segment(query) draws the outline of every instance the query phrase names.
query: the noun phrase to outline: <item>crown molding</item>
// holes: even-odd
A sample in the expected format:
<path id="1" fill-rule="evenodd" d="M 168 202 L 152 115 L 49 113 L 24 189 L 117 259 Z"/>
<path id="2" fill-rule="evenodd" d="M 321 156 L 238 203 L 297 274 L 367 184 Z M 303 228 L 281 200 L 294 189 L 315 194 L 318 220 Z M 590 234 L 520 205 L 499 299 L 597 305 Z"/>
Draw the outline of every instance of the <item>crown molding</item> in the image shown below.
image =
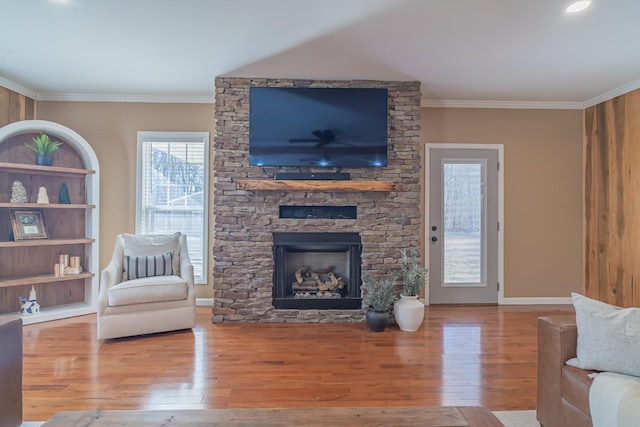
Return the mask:
<path id="1" fill-rule="evenodd" d="M 63 93 L 37 93 L 37 101 L 62 101 L 85 102 L 127 102 L 150 103 L 195 103 L 214 104 L 214 95 L 151 95 L 111 94 L 85 94 Z"/>
<path id="2" fill-rule="evenodd" d="M 630 83 L 619 87 L 603 94 L 585 101 L 584 106 L 585 109 L 603 102 L 635 90 L 640 88 L 640 79 Z"/>
<path id="3" fill-rule="evenodd" d="M 127 94 L 85 94 L 37 92 L 15 83 L 0 76 L 0 86 L 29 97 L 38 101 L 66 101 L 89 102 L 130 102 L 153 103 L 200 103 L 211 104 L 215 103 L 213 91 L 211 95 L 145 95 L 139 94 L 135 95 Z"/>
<path id="4" fill-rule="evenodd" d="M 421 107 L 430 108 L 477 108 L 500 109 L 584 109 L 584 103 L 580 102 L 544 102 L 522 101 L 494 101 L 484 100 L 480 101 L 470 100 L 439 100 L 421 99 Z"/>
<path id="5" fill-rule="evenodd" d="M 195 103 L 214 104 L 214 94 L 208 95 L 157 95 L 105 94 L 43 93 L 32 90 L 4 78 L 0 77 L 0 86 L 8 89 L 38 101 L 65 101 L 88 102 L 129 102 L 152 103 Z M 500 109 L 584 109 L 640 88 L 640 79 L 619 87 L 583 102 L 540 102 L 526 101 L 452 100 L 421 99 L 421 107 L 428 108 L 477 108 Z"/>
<path id="6" fill-rule="evenodd" d="M 36 99 L 37 93 L 34 91 L 17 84 L 4 78 L 0 77 L 0 86 L 5 87 L 5 88 L 33 99 Z"/>

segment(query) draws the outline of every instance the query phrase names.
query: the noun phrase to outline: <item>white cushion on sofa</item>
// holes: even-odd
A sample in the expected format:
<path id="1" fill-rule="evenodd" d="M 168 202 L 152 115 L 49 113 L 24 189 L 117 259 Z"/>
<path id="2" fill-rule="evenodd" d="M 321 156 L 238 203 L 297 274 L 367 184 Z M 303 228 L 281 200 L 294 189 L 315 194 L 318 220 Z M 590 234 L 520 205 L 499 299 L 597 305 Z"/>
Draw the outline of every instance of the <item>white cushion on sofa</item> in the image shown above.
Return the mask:
<path id="1" fill-rule="evenodd" d="M 183 300 L 187 298 L 188 292 L 188 287 L 186 281 L 177 276 L 156 276 L 130 280 L 121 283 L 110 288 L 108 292 L 108 300 L 109 306 L 117 306 L 168 301 Z"/>
<path id="2" fill-rule="evenodd" d="M 640 376 L 640 308 L 622 308 L 585 297 L 576 293 L 572 293 L 572 299 L 576 313 L 576 322 L 578 335 L 577 348 L 577 357 L 566 361 L 567 364 L 583 369 L 616 372 L 629 375 Z"/>

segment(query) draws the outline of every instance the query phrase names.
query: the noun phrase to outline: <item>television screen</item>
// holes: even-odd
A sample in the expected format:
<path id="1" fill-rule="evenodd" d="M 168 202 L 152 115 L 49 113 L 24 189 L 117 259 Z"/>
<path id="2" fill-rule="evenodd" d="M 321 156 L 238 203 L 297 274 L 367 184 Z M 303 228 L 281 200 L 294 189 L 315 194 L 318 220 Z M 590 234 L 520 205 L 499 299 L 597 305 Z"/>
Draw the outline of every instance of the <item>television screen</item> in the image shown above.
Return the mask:
<path id="1" fill-rule="evenodd" d="M 376 88 L 303 88 L 251 87 L 250 92 L 249 156 L 249 164 L 254 166 L 349 167 L 382 167 L 387 165 L 387 90 Z"/>

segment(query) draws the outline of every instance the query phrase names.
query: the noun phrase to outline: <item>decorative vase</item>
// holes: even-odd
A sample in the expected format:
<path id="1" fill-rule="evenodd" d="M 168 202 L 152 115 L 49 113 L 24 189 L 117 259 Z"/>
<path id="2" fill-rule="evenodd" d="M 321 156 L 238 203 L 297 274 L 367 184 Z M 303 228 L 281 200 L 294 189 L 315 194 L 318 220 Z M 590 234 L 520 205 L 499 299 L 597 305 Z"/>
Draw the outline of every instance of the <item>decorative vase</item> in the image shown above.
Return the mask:
<path id="1" fill-rule="evenodd" d="M 410 332 L 418 331 L 424 319 L 424 314 L 425 308 L 423 303 L 418 300 L 418 296 L 408 296 L 401 294 L 399 299 L 394 304 L 394 316 L 399 328 L 403 331 Z"/>
<path id="2" fill-rule="evenodd" d="M 51 156 L 46 155 L 37 155 L 36 158 L 36 165 L 52 166 L 52 160 Z"/>
<path id="3" fill-rule="evenodd" d="M 369 327 L 372 332 L 382 332 L 384 331 L 389 319 L 389 315 L 388 311 L 379 311 L 369 308 L 366 314 L 366 319 Z"/>

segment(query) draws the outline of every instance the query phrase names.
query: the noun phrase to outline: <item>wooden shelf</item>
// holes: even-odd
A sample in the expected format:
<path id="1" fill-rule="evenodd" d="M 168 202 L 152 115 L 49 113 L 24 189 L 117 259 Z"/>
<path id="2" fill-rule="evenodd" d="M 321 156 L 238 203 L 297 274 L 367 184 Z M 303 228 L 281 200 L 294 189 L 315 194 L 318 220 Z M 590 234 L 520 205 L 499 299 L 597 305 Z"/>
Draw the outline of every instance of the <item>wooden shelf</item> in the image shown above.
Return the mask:
<path id="1" fill-rule="evenodd" d="M 237 182 L 238 189 L 245 190 L 291 191 L 336 191 L 341 192 L 356 191 L 360 192 L 364 191 L 387 192 L 396 191 L 396 184 L 392 182 L 380 181 L 360 181 L 338 180 L 276 180 L 254 179 L 238 179 Z"/>
<path id="2" fill-rule="evenodd" d="M 0 204 L 0 208 L 23 209 L 91 209 L 95 208 L 95 205 L 83 204 L 48 204 L 26 203 L 8 203 L 4 202 Z"/>
<path id="3" fill-rule="evenodd" d="M 0 279 L 0 288 L 5 287 L 28 285 L 47 283 L 62 282 L 79 279 L 92 278 L 95 274 L 87 272 L 81 272 L 83 273 L 72 275 L 68 275 L 61 277 L 55 277 L 53 274 L 29 276 L 11 277 L 7 277 Z"/>
<path id="4" fill-rule="evenodd" d="M 30 247 L 31 246 L 48 246 L 67 245 L 84 244 L 93 243 L 96 239 L 86 238 L 80 238 L 78 239 L 40 239 L 13 241 L 9 242 L 5 241 L 0 241 L 0 248 Z"/>
<path id="5" fill-rule="evenodd" d="M 44 166 L 28 164 L 8 163 L 0 162 L 0 170 L 6 172 L 35 175 L 44 175 L 67 176 L 73 176 L 95 174 L 95 171 L 91 170 L 51 166 Z"/>
<path id="6" fill-rule="evenodd" d="M 70 317 L 91 314 L 96 312 L 95 308 L 89 304 L 80 302 L 82 303 L 73 303 L 50 307 L 42 307 L 41 305 L 40 313 L 32 315 L 21 315 L 23 325 L 27 325 L 54 320 L 62 319 Z M 1 316 L 14 316 L 18 314 L 18 309 L 17 311 L 0 315 Z"/>

